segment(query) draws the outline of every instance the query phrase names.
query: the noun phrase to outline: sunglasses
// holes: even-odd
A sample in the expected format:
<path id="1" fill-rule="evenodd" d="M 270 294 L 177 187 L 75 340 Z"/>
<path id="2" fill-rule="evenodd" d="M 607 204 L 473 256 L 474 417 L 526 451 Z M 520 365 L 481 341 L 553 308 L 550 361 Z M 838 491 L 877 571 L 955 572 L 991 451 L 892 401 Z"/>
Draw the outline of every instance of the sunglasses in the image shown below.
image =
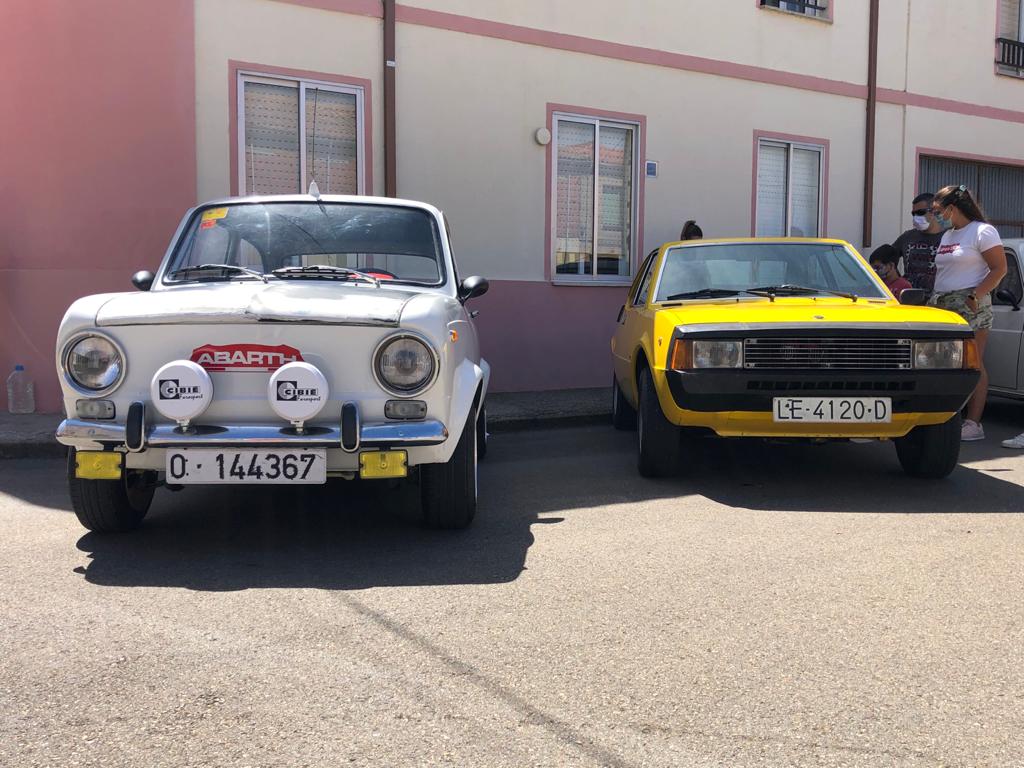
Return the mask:
<path id="1" fill-rule="evenodd" d="M 917 216 L 924 216 L 932 212 L 930 209 L 921 209 L 917 210 L 911 210 L 912 215 Z"/>

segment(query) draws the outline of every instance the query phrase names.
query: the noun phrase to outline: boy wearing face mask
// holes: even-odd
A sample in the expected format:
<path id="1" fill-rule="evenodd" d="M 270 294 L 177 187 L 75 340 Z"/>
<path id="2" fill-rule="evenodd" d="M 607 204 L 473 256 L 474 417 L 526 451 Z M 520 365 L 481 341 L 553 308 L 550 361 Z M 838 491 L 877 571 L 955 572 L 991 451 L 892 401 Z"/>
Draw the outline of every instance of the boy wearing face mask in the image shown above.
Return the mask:
<path id="1" fill-rule="evenodd" d="M 892 245 L 903 260 L 904 274 L 912 287 L 924 290 L 929 296 L 933 292 L 936 271 L 935 256 L 945 228 L 933 214 L 931 209 L 934 195 L 930 193 L 923 193 L 914 198 L 911 208 L 913 228 L 900 235 Z"/>
<path id="2" fill-rule="evenodd" d="M 911 283 L 900 274 L 897 267 L 897 263 L 900 257 L 899 252 L 891 245 L 885 244 L 872 251 L 869 261 L 871 266 L 883 281 L 894 297 L 898 300 L 903 290 L 912 287 Z"/>

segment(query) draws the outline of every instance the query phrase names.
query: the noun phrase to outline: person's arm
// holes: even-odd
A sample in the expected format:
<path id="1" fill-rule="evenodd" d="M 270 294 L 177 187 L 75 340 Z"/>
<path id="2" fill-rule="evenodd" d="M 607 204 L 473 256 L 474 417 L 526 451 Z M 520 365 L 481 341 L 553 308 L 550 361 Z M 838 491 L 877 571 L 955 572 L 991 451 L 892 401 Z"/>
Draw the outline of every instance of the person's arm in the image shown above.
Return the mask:
<path id="1" fill-rule="evenodd" d="M 1002 245 L 998 244 L 982 252 L 981 254 L 989 268 L 988 274 L 976 287 L 973 293 L 973 298 L 968 296 L 968 305 L 974 312 L 978 309 L 977 300 L 991 292 L 1000 282 L 1007 273 L 1007 265 L 1005 253 Z"/>

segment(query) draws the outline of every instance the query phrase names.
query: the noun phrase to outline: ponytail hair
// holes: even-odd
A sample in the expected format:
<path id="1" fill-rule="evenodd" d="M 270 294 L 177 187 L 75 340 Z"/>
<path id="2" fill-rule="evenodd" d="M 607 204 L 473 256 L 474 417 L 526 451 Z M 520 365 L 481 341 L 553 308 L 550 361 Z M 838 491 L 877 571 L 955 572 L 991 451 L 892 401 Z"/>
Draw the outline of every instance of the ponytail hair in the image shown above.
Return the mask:
<path id="1" fill-rule="evenodd" d="M 981 208 L 965 185 L 948 185 L 936 193 L 935 199 L 942 208 L 952 205 L 956 208 L 969 220 L 987 223 L 987 219 Z"/>

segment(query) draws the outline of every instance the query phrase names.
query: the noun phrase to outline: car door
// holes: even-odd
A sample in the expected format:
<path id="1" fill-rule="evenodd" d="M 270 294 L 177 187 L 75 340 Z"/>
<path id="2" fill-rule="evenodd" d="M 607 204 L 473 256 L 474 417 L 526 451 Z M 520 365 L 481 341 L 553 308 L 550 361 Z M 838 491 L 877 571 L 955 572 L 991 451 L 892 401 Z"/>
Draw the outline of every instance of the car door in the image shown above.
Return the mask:
<path id="1" fill-rule="evenodd" d="M 612 341 L 612 352 L 615 377 L 620 384 L 628 401 L 635 404 L 636 398 L 632 376 L 634 365 L 633 355 L 637 345 L 637 340 L 642 332 L 642 314 L 646 304 L 658 250 L 656 249 L 647 256 L 630 291 L 625 304 L 619 314 L 618 321 Z"/>
<path id="2" fill-rule="evenodd" d="M 1022 364 L 1022 337 L 1024 333 L 1024 310 L 1019 308 L 1023 293 L 1020 250 L 1018 243 L 1016 247 L 1009 245 L 1004 246 L 1007 259 L 1007 273 L 993 294 L 993 327 L 989 334 L 985 352 L 985 364 L 989 377 L 989 386 L 994 389 L 1008 391 L 1019 391 L 1024 389 L 1024 374 L 1021 370 Z M 998 291 L 1005 291 L 1012 295 L 1014 302 L 999 298 Z"/>

